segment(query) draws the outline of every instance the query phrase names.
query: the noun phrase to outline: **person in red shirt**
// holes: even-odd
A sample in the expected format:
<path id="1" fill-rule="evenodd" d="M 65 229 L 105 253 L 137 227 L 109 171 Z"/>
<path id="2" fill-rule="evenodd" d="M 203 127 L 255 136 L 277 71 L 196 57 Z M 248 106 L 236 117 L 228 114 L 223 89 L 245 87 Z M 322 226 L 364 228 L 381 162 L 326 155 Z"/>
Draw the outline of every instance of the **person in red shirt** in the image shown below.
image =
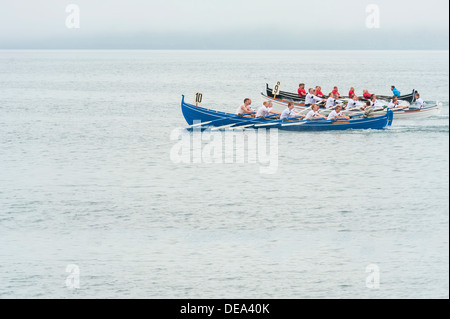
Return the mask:
<path id="1" fill-rule="evenodd" d="M 305 97 L 307 94 L 305 89 L 305 85 L 306 84 L 303 83 L 299 84 L 299 86 L 298 93 L 299 97 Z"/>
<path id="2" fill-rule="evenodd" d="M 338 92 L 338 88 L 339 87 L 335 86 L 333 91 L 332 92 L 332 93 L 337 95 L 339 99 L 340 96 L 340 93 Z"/>
<path id="3" fill-rule="evenodd" d="M 322 88 L 320 86 L 316 86 L 316 96 L 324 98 L 325 96 L 321 90 Z"/>
<path id="4" fill-rule="evenodd" d="M 367 89 L 366 89 L 364 90 L 363 91 L 363 97 L 366 99 L 371 99 L 372 93 L 371 95 Z"/>
<path id="5" fill-rule="evenodd" d="M 349 95 L 348 95 L 350 99 L 354 99 L 353 98 L 356 94 L 355 95 L 355 91 L 354 87 L 351 87 L 349 93 Z"/>

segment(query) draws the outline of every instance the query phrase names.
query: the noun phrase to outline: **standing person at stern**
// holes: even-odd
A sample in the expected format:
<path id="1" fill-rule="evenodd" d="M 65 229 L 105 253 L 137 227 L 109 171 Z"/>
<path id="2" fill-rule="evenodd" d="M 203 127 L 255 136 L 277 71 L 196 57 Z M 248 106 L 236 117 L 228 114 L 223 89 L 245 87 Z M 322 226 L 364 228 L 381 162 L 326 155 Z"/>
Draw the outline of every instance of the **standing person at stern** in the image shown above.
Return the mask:
<path id="1" fill-rule="evenodd" d="M 401 93 L 393 84 L 391 87 L 391 91 L 392 90 L 394 96 L 399 97 L 400 97 Z"/>

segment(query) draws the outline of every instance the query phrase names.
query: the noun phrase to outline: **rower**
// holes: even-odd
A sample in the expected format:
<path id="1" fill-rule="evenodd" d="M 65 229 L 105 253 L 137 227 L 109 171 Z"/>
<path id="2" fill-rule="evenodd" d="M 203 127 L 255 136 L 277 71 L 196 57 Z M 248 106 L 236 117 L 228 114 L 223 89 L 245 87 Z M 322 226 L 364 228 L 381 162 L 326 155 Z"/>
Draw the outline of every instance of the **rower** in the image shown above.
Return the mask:
<path id="1" fill-rule="evenodd" d="M 365 107 L 363 108 L 364 112 L 364 113 L 363 117 L 366 118 L 372 117 L 374 116 L 374 112 L 371 101 L 367 101 Z"/>
<path id="2" fill-rule="evenodd" d="M 323 115 L 319 113 L 319 105 L 315 104 L 311 106 L 313 107 L 312 108 L 311 111 L 309 111 L 304 119 L 306 120 L 319 119 L 325 119 L 327 118 Z"/>
<path id="3" fill-rule="evenodd" d="M 338 92 L 338 88 L 339 87 L 335 86 L 332 92 L 333 94 L 338 96 L 338 99 L 340 97 L 340 93 Z"/>
<path id="4" fill-rule="evenodd" d="M 348 95 L 350 99 L 354 99 L 353 98 L 356 94 L 355 95 L 355 91 L 354 87 L 351 87 L 349 93 L 349 95 Z"/>
<path id="5" fill-rule="evenodd" d="M 366 89 L 364 90 L 363 91 L 363 97 L 368 100 L 371 99 L 372 95 L 372 93 L 371 95 L 367 89 Z"/>
<path id="6" fill-rule="evenodd" d="M 289 102 L 288 105 L 288 107 L 281 113 L 280 120 L 296 117 L 300 117 L 305 118 L 305 116 L 301 114 L 294 111 L 293 112 L 294 104 L 293 102 Z"/>
<path id="7" fill-rule="evenodd" d="M 304 83 L 300 83 L 299 86 L 298 92 L 298 96 L 302 98 L 306 96 L 307 94 L 306 90 L 305 89 L 305 85 Z"/>
<path id="8" fill-rule="evenodd" d="M 325 101 L 325 99 L 323 99 L 315 95 L 316 93 L 316 91 L 312 88 L 309 89 L 309 94 L 306 95 L 305 101 L 305 105 L 309 105 L 317 103 L 323 101 Z"/>
<path id="9" fill-rule="evenodd" d="M 371 105 L 374 109 L 379 108 L 384 108 L 385 105 L 376 98 L 378 97 L 374 94 L 373 94 L 370 101 L 371 103 Z"/>
<path id="10" fill-rule="evenodd" d="M 342 101 L 340 100 L 338 100 L 338 95 L 336 94 L 330 93 L 328 98 L 326 104 L 325 108 L 332 108 L 339 104 L 342 104 Z"/>
<path id="11" fill-rule="evenodd" d="M 325 96 L 321 90 L 322 88 L 320 86 L 316 86 L 316 96 L 323 98 L 325 98 Z"/>
<path id="12" fill-rule="evenodd" d="M 393 84 L 391 87 L 391 91 L 392 90 L 394 96 L 396 97 L 400 97 L 401 93 Z"/>
<path id="13" fill-rule="evenodd" d="M 335 109 L 328 115 L 327 120 L 340 119 L 344 119 L 349 120 L 350 118 L 350 117 L 343 115 L 341 111 L 342 111 L 342 107 L 341 105 L 337 105 Z"/>
<path id="14" fill-rule="evenodd" d="M 420 98 L 420 94 L 418 93 L 416 93 L 415 96 L 416 100 L 416 104 L 417 108 L 421 109 L 425 107 L 426 106 L 426 102 L 422 101 L 424 100 Z"/>
<path id="15" fill-rule="evenodd" d="M 405 106 L 400 106 L 398 101 L 398 97 L 396 96 L 395 95 L 389 104 L 388 103 L 388 108 L 390 109 L 397 108 L 406 109 L 409 107 Z"/>
<path id="16" fill-rule="evenodd" d="M 271 101 L 264 101 L 263 104 L 258 110 L 255 117 L 257 118 L 269 116 L 271 114 L 279 114 L 281 113 L 272 110 L 272 107 L 273 105 Z"/>
<path id="17" fill-rule="evenodd" d="M 354 95 L 352 101 L 349 101 L 347 105 L 346 110 L 350 110 L 358 108 L 358 109 L 362 109 L 363 108 L 363 104 L 358 100 L 360 100 L 358 96 L 356 95 Z"/>
<path id="18" fill-rule="evenodd" d="M 252 113 L 254 112 L 252 108 L 250 106 L 252 102 L 250 98 L 245 98 L 244 101 L 244 103 L 237 109 L 236 114 L 239 115 L 243 115 L 248 113 Z M 254 115 L 251 115 L 251 117 L 254 117 Z"/>

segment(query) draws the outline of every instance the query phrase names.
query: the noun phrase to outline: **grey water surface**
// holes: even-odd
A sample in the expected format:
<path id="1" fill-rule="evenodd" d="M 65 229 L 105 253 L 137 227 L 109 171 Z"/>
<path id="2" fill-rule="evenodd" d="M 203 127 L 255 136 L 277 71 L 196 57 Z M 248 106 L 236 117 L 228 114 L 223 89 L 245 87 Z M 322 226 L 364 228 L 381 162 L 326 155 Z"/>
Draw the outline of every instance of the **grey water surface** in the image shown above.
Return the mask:
<path id="1" fill-rule="evenodd" d="M 449 51 L 0 51 L 0 298 L 449 298 Z M 271 86 L 281 80 L 283 90 L 295 91 L 301 81 L 310 86 L 321 85 L 326 93 L 336 84 L 344 95 L 352 85 L 360 93 L 365 89 L 387 95 L 393 83 L 405 94 L 417 88 L 425 100 L 442 102 L 442 114 L 428 119 L 395 121 L 389 130 L 310 133 L 304 132 L 279 132 L 276 174 L 262 174 L 259 163 L 176 163 L 170 155 L 177 141 L 169 139 L 173 130 L 187 126 L 180 109 L 182 93 L 191 103 L 195 92 L 203 92 L 203 106 L 232 113 L 246 96 L 252 98 L 254 107 L 261 104 L 260 93 L 268 82 Z M 379 287 L 372 290 L 365 280 L 375 274 L 365 271 L 370 264 L 379 270 Z M 74 273 L 66 272 L 68 264 L 79 268 L 79 290 L 68 284 Z"/>

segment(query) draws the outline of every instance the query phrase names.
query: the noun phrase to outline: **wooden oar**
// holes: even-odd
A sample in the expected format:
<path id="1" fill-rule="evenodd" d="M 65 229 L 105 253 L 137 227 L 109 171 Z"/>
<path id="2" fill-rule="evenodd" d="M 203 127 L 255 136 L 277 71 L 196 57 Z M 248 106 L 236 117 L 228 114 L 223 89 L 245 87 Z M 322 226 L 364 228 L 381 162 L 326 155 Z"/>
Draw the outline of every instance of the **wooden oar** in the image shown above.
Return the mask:
<path id="1" fill-rule="evenodd" d="M 254 112 L 250 113 L 242 114 L 226 118 L 222 118 L 210 121 L 197 123 L 189 126 L 188 125 L 187 129 L 193 128 L 198 126 L 210 124 L 215 122 L 224 120 L 237 118 L 242 117 L 247 115 L 251 115 L 256 113 L 257 112 Z"/>
<path id="2" fill-rule="evenodd" d="M 242 125 L 234 127 L 232 128 L 246 128 L 251 127 L 256 125 L 258 124 L 253 123 L 251 124 L 249 124 L 241 126 Z M 274 114 L 271 116 L 265 117 L 268 118 L 275 116 L 279 116 L 281 114 Z M 272 121 L 268 121 L 270 122 L 266 122 L 269 123 L 274 122 Z"/>
<path id="3" fill-rule="evenodd" d="M 217 127 L 212 128 L 211 131 L 214 131 L 229 128 L 234 126 L 241 127 L 239 126 L 244 125 L 247 123 L 255 121 L 262 120 L 266 118 L 275 117 L 273 116 L 278 116 L 278 114 L 272 114 L 272 115 L 264 117 L 258 118 L 253 118 L 249 120 L 243 122 L 230 124 Z"/>
<path id="4" fill-rule="evenodd" d="M 326 121 L 330 121 L 332 122 L 337 120 L 329 120 L 326 118 L 311 118 L 313 119 L 310 119 L 306 120 L 300 122 L 303 124 L 313 122 Z M 284 124 L 284 126 L 294 125 L 296 123 L 286 123 L 288 124 Z M 343 120 L 348 121 L 350 120 L 342 119 L 336 119 L 339 120 Z"/>
<path id="5" fill-rule="evenodd" d="M 359 117 L 364 115 L 364 112 L 358 112 L 360 113 L 352 114 L 347 114 L 347 116 L 351 118 L 355 117 Z"/>
<path id="6" fill-rule="evenodd" d="M 289 118 L 278 120 L 271 121 L 266 123 L 258 124 L 252 124 L 256 127 L 270 126 L 272 125 L 281 123 L 288 122 L 291 120 L 295 120 L 300 118 L 304 118 L 302 116 L 298 116 L 298 117 Z M 294 121 L 297 122 L 299 121 Z"/>
<path id="7" fill-rule="evenodd" d="M 283 123 L 282 126 L 288 126 L 299 125 L 303 125 L 309 122 L 306 120 L 304 121 L 298 121 L 290 123 Z"/>
<path id="8" fill-rule="evenodd" d="M 280 116 L 280 114 L 271 114 L 271 115 L 263 117 L 253 119 L 253 120 L 248 121 L 246 122 L 251 122 L 258 121 L 263 122 L 267 119 L 272 118 L 278 116 Z M 237 123 L 231 127 L 232 129 L 236 128 L 237 129 L 245 128 L 247 127 L 254 126 L 255 124 L 255 123 L 244 125 L 240 125 L 243 123 Z"/>
<path id="9" fill-rule="evenodd" d="M 294 106 L 294 108 L 304 111 L 305 111 L 311 108 L 312 107 L 305 107 L 307 106 L 303 107 L 299 106 Z"/>

